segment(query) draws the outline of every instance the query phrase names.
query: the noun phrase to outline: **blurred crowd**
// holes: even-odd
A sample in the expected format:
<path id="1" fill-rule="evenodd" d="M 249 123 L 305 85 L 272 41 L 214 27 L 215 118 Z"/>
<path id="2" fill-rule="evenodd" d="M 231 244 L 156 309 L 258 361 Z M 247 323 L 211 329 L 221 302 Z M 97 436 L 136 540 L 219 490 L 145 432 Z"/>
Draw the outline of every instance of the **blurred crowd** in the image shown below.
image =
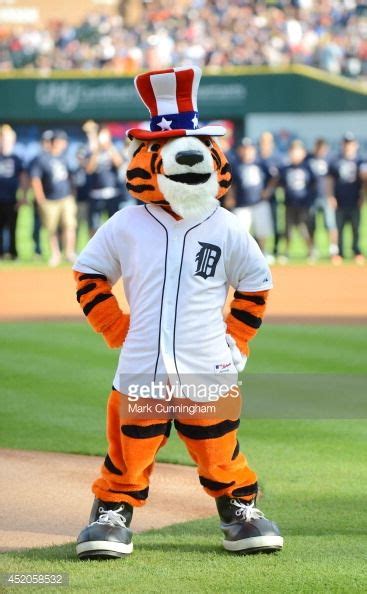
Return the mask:
<path id="1" fill-rule="evenodd" d="M 17 68 L 35 69 L 46 75 L 53 70 L 79 69 L 83 70 L 106 69 L 122 73 L 129 73 L 143 69 L 160 69 L 166 67 L 193 64 L 215 71 L 227 66 L 261 65 L 280 66 L 296 63 L 316 66 L 333 73 L 356 77 L 367 75 L 367 6 L 365 0 L 273 0 L 253 2 L 246 0 L 183 0 L 168 4 L 165 0 L 140 0 L 135 19 L 114 15 L 90 14 L 77 26 L 55 20 L 47 26 L 21 26 L 9 28 L 0 27 L 0 71 L 10 71 Z"/>
<path id="2" fill-rule="evenodd" d="M 292 140 L 286 153 L 277 152 L 271 132 L 263 132 L 257 144 L 246 136 L 237 149 L 228 152 L 233 174 L 233 184 L 222 205 L 234 212 L 240 219 L 244 228 L 253 234 L 271 264 L 277 259 L 281 264 L 287 262 L 293 230 L 297 228 L 306 245 L 309 262 L 315 262 L 319 256 L 315 243 L 317 215 L 321 214 L 324 227 L 327 232 L 329 244 L 329 256 L 334 264 L 340 264 L 346 256 L 344 228 L 350 226 L 352 233 L 352 251 L 356 263 L 363 264 L 365 260 L 360 248 L 361 211 L 367 187 L 367 161 L 360 158 L 357 138 L 350 131 L 344 135 L 336 155 L 331 152 L 327 141 L 323 138 L 316 139 L 312 149 L 309 153 L 300 138 Z M 278 245 L 282 239 L 285 247 L 280 254 Z M 273 249 L 267 252 L 271 238 Z"/>
<path id="3" fill-rule="evenodd" d="M 71 161 L 68 149 L 69 140 L 66 132 L 60 129 L 44 131 L 40 140 L 39 152 L 29 163 L 25 163 L 14 150 L 17 135 L 9 125 L 3 125 L 0 129 L 0 257 L 9 257 L 17 260 L 16 229 L 18 213 L 21 206 L 29 204 L 29 196 L 31 196 L 33 213 L 33 232 L 34 252 L 36 256 L 41 256 L 41 232 L 42 226 L 46 231 L 49 244 L 49 266 L 56 266 L 61 262 L 62 256 L 69 262 L 73 262 L 76 254 L 76 242 L 78 230 L 83 222 L 87 224 L 90 237 L 94 234 L 105 218 L 111 216 L 126 204 L 135 201 L 128 196 L 125 183 L 125 175 L 127 160 L 125 151 L 118 150 L 113 143 L 109 129 L 87 121 L 83 128 L 85 133 L 85 143 L 78 147 L 75 160 Z"/>
<path id="4" fill-rule="evenodd" d="M 358 140 L 349 132 L 343 135 L 338 152 L 331 151 L 326 139 L 318 138 L 309 153 L 300 139 L 292 139 L 286 152 L 278 151 L 271 132 L 264 132 L 256 142 L 246 136 L 237 146 L 230 146 L 230 137 L 222 139 L 223 150 L 227 153 L 233 171 L 233 185 L 221 204 L 239 217 L 244 228 L 253 234 L 271 264 L 275 259 L 284 264 L 288 259 L 293 230 L 297 228 L 305 244 L 310 262 L 319 258 L 315 245 L 315 232 L 318 213 L 327 232 L 329 244 L 329 256 L 334 264 L 340 264 L 346 256 L 344 228 L 350 227 L 352 232 L 352 254 L 358 265 L 365 262 L 360 247 L 361 210 L 367 185 L 367 161 L 360 158 Z M 68 138 L 64 130 L 46 130 L 42 135 L 38 153 L 28 164 L 24 163 L 15 150 L 16 134 L 8 124 L 0 126 L 0 258 L 17 259 L 17 220 L 19 209 L 25 204 L 32 209 L 32 233 L 35 256 L 42 257 L 41 228 L 45 230 L 49 246 L 47 251 L 49 266 L 57 266 L 63 258 L 71 262 L 75 259 L 78 230 L 85 225 L 91 237 L 102 223 L 120 209 L 136 201 L 128 195 L 125 182 L 128 159 L 125 146 L 117 149 L 108 128 L 89 121 L 84 124 L 85 142 L 79 146 L 73 166 L 68 158 Z"/>

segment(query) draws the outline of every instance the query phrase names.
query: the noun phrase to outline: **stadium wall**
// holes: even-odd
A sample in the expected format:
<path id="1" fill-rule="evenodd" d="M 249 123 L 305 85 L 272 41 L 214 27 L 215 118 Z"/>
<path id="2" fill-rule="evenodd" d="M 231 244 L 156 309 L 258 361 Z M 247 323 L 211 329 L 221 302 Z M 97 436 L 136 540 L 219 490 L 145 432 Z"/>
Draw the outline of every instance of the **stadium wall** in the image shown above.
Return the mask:
<path id="1" fill-rule="evenodd" d="M 200 92 L 200 111 L 202 120 L 226 118 L 241 119 L 252 113 L 290 113 L 355 112 L 367 112 L 367 87 L 340 77 L 332 76 L 313 68 L 300 66 L 294 66 L 288 69 L 272 70 L 266 67 L 231 70 L 221 75 L 204 75 Z M 1 119 L 10 123 L 31 122 L 78 122 L 91 118 L 102 121 L 146 119 L 145 107 L 137 101 L 131 77 L 78 73 L 56 73 L 47 78 L 25 75 L 0 75 L 0 107 Z"/>

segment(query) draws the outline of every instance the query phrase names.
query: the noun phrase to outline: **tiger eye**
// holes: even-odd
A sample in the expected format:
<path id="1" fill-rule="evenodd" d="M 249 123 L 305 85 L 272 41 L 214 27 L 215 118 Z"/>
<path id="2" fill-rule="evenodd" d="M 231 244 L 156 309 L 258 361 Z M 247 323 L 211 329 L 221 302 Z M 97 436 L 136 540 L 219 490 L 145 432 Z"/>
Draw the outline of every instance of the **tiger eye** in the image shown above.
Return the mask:
<path id="1" fill-rule="evenodd" d="M 211 141 L 207 139 L 206 139 L 203 141 L 204 143 L 207 147 L 211 147 L 212 145 Z"/>
<path id="2" fill-rule="evenodd" d="M 160 148 L 160 144 L 156 144 L 158 143 L 151 145 L 150 150 L 153 152 L 158 151 Z"/>

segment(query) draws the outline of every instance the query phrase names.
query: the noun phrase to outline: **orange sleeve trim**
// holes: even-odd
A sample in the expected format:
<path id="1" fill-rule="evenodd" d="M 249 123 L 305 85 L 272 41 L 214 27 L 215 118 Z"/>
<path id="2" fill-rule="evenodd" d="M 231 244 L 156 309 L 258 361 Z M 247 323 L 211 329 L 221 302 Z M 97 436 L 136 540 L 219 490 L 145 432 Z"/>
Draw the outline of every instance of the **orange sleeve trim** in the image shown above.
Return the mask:
<path id="1" fill-rule="evenodd" d="M 104 275 L 80 273 L 81 272 L 74 272 L 74 277 L 77 284 L 77 299 L 89 323 L 97 333 L 102 333 L 108 345 L 113 348 L 120 347 L 123 343 L 128 331 L 130 316 L 122 312 L 114 295 L 111 290 L 111 286 Z"/>
<path id="2" fill-rule="evenodd" d="M 236 291 L 232 300 L 230 312 L 226 320 L 227 326 L 227 331 L 234 339 L 238 347 L 242 353 L 248 356 L 249 352 L 248 342 L 255 336 L 262 322 L 264 315 L 269 291 L 247 292 L 242 292 Z"/>

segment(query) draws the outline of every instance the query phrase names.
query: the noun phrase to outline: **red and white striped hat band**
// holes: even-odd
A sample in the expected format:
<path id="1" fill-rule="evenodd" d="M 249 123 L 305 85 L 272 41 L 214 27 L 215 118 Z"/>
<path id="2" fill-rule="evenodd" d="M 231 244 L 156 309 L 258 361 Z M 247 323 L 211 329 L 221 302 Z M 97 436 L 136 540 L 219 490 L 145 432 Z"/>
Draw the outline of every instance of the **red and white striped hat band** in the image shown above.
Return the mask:
<path id="1" fill-rule="evenodd" d="M 181 136 L 222 136 L 227 131 L 221 126 L 209 126 L 199 127 L 199 115 L 197 105 L 197 96 L 199 84 L 201 77 L 201 69 L 195 66 L 189 68 L 182 67 L 150 72 L 139 75 L 135 78 L 135 87 L 141 99 L 148 109 L 151 117 L 150 124 L 150 131 L 136 128 L 128 130 L 127 135 L 132 138 L 147 139 Z"/>

